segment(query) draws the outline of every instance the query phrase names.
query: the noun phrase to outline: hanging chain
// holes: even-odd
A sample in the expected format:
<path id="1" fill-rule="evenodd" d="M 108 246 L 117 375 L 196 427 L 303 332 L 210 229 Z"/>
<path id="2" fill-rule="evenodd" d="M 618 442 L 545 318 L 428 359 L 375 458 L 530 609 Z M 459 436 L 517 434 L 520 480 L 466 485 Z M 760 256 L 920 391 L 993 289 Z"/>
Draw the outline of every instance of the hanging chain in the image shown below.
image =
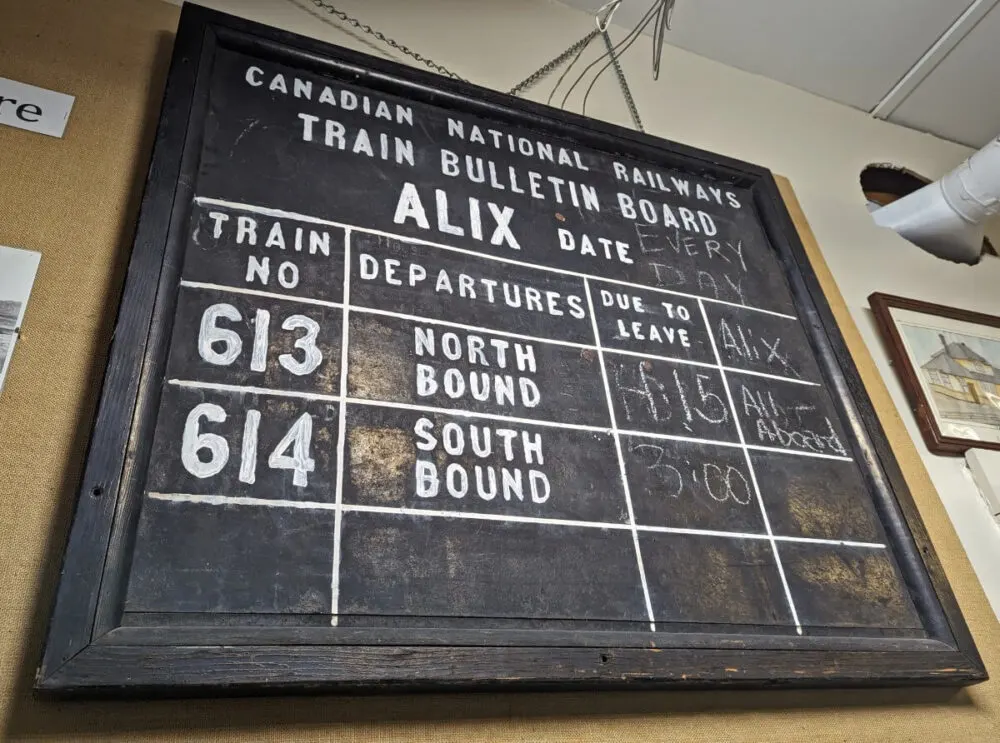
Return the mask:
<path id="1" fill-rule="evenodd" d="M 640 115 L 626 79 L 624 72 L 620 64 L 618 55 L 614 48 L 608 32 L 604 30 L 602 35 L 608 54 L 611 58 L 617 79 L 634 124 L 637 130 L 644 133 L 645 130 L 641 120 Z"/>
<path id="2" fill-rule="evenodd" d="M 611 57 L 617 79 L 635 127 L 641 132 L 645 131 L 635 102 L 605 24 L 603 28 L 599 25 L 597 30 L 592 31 L 509 90 L 509 95 L 516 95 L 532 87 L 571 57 L 578 54 L 598 35 L 602 36 L 609 56 Z M 470 82 L 444 66 L 416 52 L 323 0 L 311 0 L 315 6 L 351 26 L 433 70 L 441 74 L 463 82 Z"/>
<path id="3" fill-rule="evenodd" d="M 598 34 L 598 30 L 593 30 L 558 56 L 551 60 L 508 91 L 510 95 L 516 95 L 532 87 L 571 57 L 575 55 L 587 46 Z"/>
<path id="4" fill-rule="evenodd" d="M 463 82 L 469 82 L 445 67 L 423 56 L 368 25 L 342 11 L 334 6 L 321 0 L 312 0 L 314 5 L 364 33 L 373 37 L 420 63 L 439 73 Z"/>

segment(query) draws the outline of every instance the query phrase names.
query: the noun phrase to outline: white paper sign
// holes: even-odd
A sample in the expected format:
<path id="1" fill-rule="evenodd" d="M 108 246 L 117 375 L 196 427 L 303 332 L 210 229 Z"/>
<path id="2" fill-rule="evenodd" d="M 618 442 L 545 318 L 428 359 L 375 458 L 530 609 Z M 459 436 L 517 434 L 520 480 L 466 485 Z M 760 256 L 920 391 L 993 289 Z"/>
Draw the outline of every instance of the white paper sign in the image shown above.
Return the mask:
<path id="1" fill-rule="evenodd" d="M 19 336 L 19 331 L 41 256 L 36 252 L 0 246 L 0 391 L 3 384 L 14 348 Z"/>
<path id="2" fill-rule="evenodd" d="M 0 123 L 19 128 L 61 138 L 76 97 L 69 95 L 22 83 L 0 77 Z"/>

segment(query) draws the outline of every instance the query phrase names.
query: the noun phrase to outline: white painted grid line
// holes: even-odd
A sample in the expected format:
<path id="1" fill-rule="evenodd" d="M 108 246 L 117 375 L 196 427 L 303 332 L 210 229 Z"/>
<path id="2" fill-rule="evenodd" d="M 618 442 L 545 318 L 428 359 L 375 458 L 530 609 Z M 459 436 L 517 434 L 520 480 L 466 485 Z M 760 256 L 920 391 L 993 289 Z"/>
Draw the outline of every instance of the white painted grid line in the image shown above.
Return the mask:
<path id="1" fill-rule="evenodd" d="M 795 450 L 752 444 L 744 444 L 743 448 L 754 451 L 775 452 L 773 453 L 788 454 L 798 456 L 802 456 L 840 461 L 853 462 L 854 460 L 850 457 L 839 455 L 834 455 L 816 452 Z"/>
<path id="2" fill-rule="evenodd" d="M 357 231 L 389 238 L 409 243 L 428 246 L 490 260 L 533 269 L 640 289 L 735 307 L 789 319 L 798 320 L 796 316 L 737 303 L 631 282 L 592 275 L 567 269 L 562 269 L 474 251 L 376 229 L 329 220 L 284 210 L 247 204 L 208 197 L 199 196 L 194 199 L 197 204 L 211 205 L 247 211 L 277 218 L 283 218 Z"/>
<path id="3" fill-rule="evenodd" d="M 774 541 L 839 546 L 880 549 L 884 549 L 888 546 L 883 543 L 877 543 L 849 540 L 840 540 L 806 537 L 799 537 L 771 535 L 771 539 Z"/>
<path id="4" fill-rule="evenodd" d="M 339 395 L 328 395 L 316 393 L 282 390 L 252 386 L 216 383 L 177 379 L 166 380 L 168 384 L 184 388 L 199 389 L 206 389 L 216 391 L 255 394 L 334 402 L 339 402 L 341 399 Z"/>
<path id="5" fill-rule="evenodd" d="M 346 405 L 342 400 L 347 397 L 350 299 L 350 278 L 351 230 L 347 229 L 345 233 L 344 243 L 345 247 L 344 263 L 345 269 L 343 291 L 343 302 L 340 371 L 340 394 L 342 402 L 339 407 L 339 414 L 335 492 L 335 513 L 333 555 L 331 578 L 331 626 L 337 626 L 339 619 L 339 594 L 342 527 L 342 509 L 346 431 Z"/>
<path id="6" fill-rule="evenodd" d="M 180 286 L 197 289 L 209 289 L 229 292 L 254 296 L 258 296 L 315 305 L 337 308 L 342 308 L 344 304 L 340 303 L 312 298 L 266 291 L 243 287 L 185 280 L 180 280 Z"/>
<path id="7" fill-rule="evenodd" d="M 488 327 L 431 318 L 388 310 L 350 304 L 347 309 L 351 312 L 396 318 L 413 322 L 484 333 L 528 341 L 581 349 L 597 349 L 591 344 L 549 338 L 494 329 Z M 234 286 L 182 280 L 181 285 L 186 287 L 217 290 L 250 295 L 266 297 L 343 309 L 344 304 Z M 719 369 L 718 364 L 692 360 L 660 354 L 635 351 L 604 346 L 603 350 L 607 353 L 617 354 L 713 369 Z M 818 383 L 774 374 L 731 367 L 723 367 L 727 372 L 752 375 L 779 381 L 812 386 L 822 386 Z"/>
<path id="8" fill-rule="evenodd" d="M 602 346 L 604 352 L 647 359 L 700 367 L 716 370 L 720 369 L 719 364 L 691 360 L 661 355 L 653 353 L 640 352 Z M 819 383 L 760 372 L 728 367 L 721 367 L 724 371 L 740 374 L 746 374 L 791 383 L 813 386 L 821 386 Z"/>
<path id="9" fill-rule="evenodd" d="M 603 351 L 590 288 L 589 280 L 584 278 L 584 288 L 590 313 L 598 358 L 612 429 L 612 434 L 616 451 L 627 509 L 628 521 L 631 529 L 639 574 L 650 625 L 650 631 L 655 631 L 656 627 L 652 604 L 643 562 L 629 486 L 620 439 L 617 429 L 616 415 L 609 382 L 604 362 Z"/>
<path id="10" fill-rule="evenodd" d="M 583 520 L 565 519 L 555 519 L 543 517 L 519 516 L 473 512 L 461 512 L 405 507 L 374 506 L 357 504 L 346 504 L 341 507 L 349 511 L 367 513 L 374 513 L 392 515 L 421 516 L 437 518 L 453 518 L 515 523 L 519 523 L 619 530 L 633 530 L 632 526 L 624 523 L 608 522 L 596 522 Z"/>
<path id="11" fill-rule="evenodd" d="M 709 337 L 716 360 L 717 359 L 724 389 L 725 390 L 734 422 L 759 506 L 766 532 L 769 537 L 777 568 L 784 590 L 787 602 L 798 634 L 801 635 L 803 631 L 781 560 L 776 540 L 774 539 L 752 460 L 746 444 L 736 407 L 714 338 L 710 329 L 710 325 L 704 303 L 699 300 L 698 305 L 706 327 L 709 331 Z"/>
<path id="12" fill-rule="evenodd" d="M 452 416 L 459 418 L 470 418 L 545 427 L 609 434 L 613 432 L 611 427 L 518 417 L 504 414 L 477 412 L 459 408 L 449 408 L 401 402 L 351 397 L 343 398 L 339 395 L 326 395 L 286 390 L 175 379 L 169 379 L 168 384 L 185 388 L 196 389 L 201 388 L 225 392 L 248 393 L 334 402 L 344 402 L 357 405 L 381 407 Z M 737 448 L 791 455 L 851 462 L 852 458 L 844 456 L 725 441 L 619 428 L 615 429 L 621 435 L 683 442 L 705 445 Z"/>
<path id="13" fill-rule="evenodd" d="M 307 510 L 334 510 L 338 507 L 333 503 L 325 502 L 259 498 L 251 496 L 231 496 L 215 494 L 175 493 L 167 493 L 152 491 L 148 491 L 147 496 L 155 500 L 211 505 L 251 506 L 273 508 L 287 508 Z"/>
<path id="14" fill-rule="evenodd" d="M 608 427 L 540 420 L 493 413 L 488 413 L 400 402 L 348 397 L 345 402 L 358 405 L 393 408 L 418 412 L 443 414 L 461 418 L 472 418 L 510 423 L 516 423 L 590 432 L 610 434 L 612 429 Z"/>
<path id="15" fill-rule="evenodd" d="M 770 379 L 804 385 L 818 387 L 823 386 L 819 383 L 801 379 L 787 377 L 756 371 L 736 368 L 725 366 L 719 366 L 720 369 L 729 374 L 743 374 Z"/>
<path id="16" fill-rule="evenodd" d="M 157 500 L 208 505 L 228 505 L 294 509 L 369 513 L 446 518 L 618 530 L 635 530 L 647 532 L 680 534 L 698 536 L 775 541 L 846 547 L 885 549 L 886 545 L 882 543 L 775 535 L 729 531 L 661 526 L 620 523 L 497 514 L 474 512 L 451 511 L 406 507 L 377 506 L 358 504 L 339 504 L 327 502 L 261 498 L 248 496 L 230 496 L 213 494 L 165 493 L 149 491 L 148 497 Z"/>
<path id="17" fill-rule="evenodd" d="M 350 309 L 355 312 L 397 318 L 418 323 L 448 327 L 464 330 L 479 332 L 522 340 L 563 346 L 581 349 L 592 349 L 593 345 L 582 343 L 552 339 L 489 328 L 468 324 L 428 318 L 426 317 L 367 307 L 352 305 Z"/>
<path id="18" fill-rule="evenodd" d="M 647 353 L 615 348 L 602 345 L 602 350 L 607 353 L 630 356 L 645 359 L 657 360 L 712 369 L 718 369 L 717 365 L 710 363 L 683 359 L 661 355 Z"/>

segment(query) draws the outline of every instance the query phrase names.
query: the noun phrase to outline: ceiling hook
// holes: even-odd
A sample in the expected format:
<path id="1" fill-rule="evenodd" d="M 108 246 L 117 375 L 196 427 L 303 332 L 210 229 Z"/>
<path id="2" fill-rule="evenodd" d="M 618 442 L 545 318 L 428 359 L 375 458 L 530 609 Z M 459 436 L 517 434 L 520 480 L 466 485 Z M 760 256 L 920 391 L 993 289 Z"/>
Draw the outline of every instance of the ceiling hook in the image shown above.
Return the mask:
<path id="1" fill-rule="evenodd" d="M 598 29 L 602 33 L 606 32 L 612 20 L 613 16 L 622 3 L 622 0 L 610 0 L 598 9 L 595 16 L 595 22 Z"/>

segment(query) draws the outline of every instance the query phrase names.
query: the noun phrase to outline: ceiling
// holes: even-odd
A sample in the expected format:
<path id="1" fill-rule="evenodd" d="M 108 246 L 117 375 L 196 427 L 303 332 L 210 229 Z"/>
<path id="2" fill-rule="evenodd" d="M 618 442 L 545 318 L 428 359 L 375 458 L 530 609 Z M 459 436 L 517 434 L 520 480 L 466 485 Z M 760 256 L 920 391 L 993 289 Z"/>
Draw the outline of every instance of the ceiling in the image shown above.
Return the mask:
<path id="1" fill-rule="evenodd" d="M 876 116 L 973 147 L 981 147 L 1000 131 L 1000 0 L 677 0 L 666 42 L 720 62 L 773 79 L 868 112 Z M 650 6 L 652 0 L 625 0 L 614 16 L 614 25 L 631 29 Z M 561 0 L 568 5 L 591 12 L 600 7 L 605 0 Z"/>

